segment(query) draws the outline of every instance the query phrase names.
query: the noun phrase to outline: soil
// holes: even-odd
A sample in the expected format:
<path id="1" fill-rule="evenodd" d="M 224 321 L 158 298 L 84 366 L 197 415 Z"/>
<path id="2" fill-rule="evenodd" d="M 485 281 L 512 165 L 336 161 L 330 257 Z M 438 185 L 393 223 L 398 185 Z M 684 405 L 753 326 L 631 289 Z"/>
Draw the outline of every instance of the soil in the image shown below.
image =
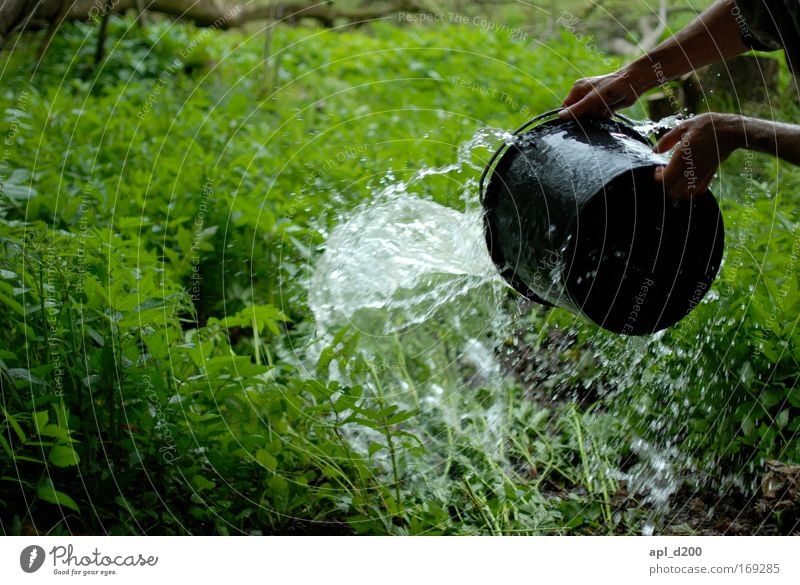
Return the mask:
<path id="1" fill-rule="evenodd" d="M 670 535 L 800 535 L 800 466 L 773 461 L 767 461 L 761 479 L 761 489 L 749 494 L 728 490 L 723 494 L 712 488 L 692 489 L 684 485 L 673 496 L 667 513 L 662 515 L 656 526 L 656 533 Z M 592 406 L 602 408 L 601 399 L 610 389 L 603 380 L 595 380 L 586 387 L 575 380 L 580 378 L 580 353 L 574 336 L 562 330 L 551 330 L 537 349 L 525 342 L 525 331 L 519 331 L 514 337 L 515 343 L 507 347 L 501 359 L 506 372 L 517 379 L 529 399 L 548 408 L 570 402 L 582 409 Z M 615 507 L 620 510 L 640 505 L 627 495 L 625 483 L 621 482 L 619 492 L 614 495 Z M 568 497 L 569 486 L 559 486 L 548 496 L 555 497 Z M 634 461 L 620 461 L 620 469 L 628 468 Z M 564 376 L 566 370 L 579 375 Z"/>
<path id="2" fill-rule="evenodd" d="M 749 497 L 740 493 L 726 495 L 722 497 L 709 491 L 695 492 L 684 488 L 674 497 L 670 514 L 666 518 L 661 533 L 671 535 L 800 535 L 800 503 L 795 497 L 793 502 L 785 498 L 767 499 L 760 495 Z"/>

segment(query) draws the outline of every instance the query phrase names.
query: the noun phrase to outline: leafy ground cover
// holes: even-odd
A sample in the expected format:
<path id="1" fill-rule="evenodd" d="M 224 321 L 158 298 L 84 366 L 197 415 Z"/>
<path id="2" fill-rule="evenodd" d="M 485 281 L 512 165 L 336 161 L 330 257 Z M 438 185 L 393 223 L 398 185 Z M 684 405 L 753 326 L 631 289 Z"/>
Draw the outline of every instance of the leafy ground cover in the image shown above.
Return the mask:
<path id="1" fill-rule="evenodd" d="M 265 60 L 263 31 L 225 33 L 162 22 L 139 28 L 130 20 L 112 20 L 108 59 L 92 67 L 94 29 L 74 23 L 57 35 L 38 69 L 28 40 L 10 49 L 2 68 L 2 206 L 0 226 L 0 389 L 0 524 L 4 533 L 221 534 L 255 533 L 416 534 L 609 534 L 703 530 L 681 502 L 703 501 L 702 514 L 714 514 L 714 502 L 736 497 L 738 511 L 759 507 L 753 531 L 792 532 L 799 522 L 791 466 L 800 462 L 798 364 L 797 171 L 763 157 L 737 153 L 714 186 L 724 208 L 728 241 L 724 271 L 706 300 L 681 325 L 651 340 L 615 338 L 563 312 L 522 311 L 512 325 L 480 330 L 490 369 L 466 355 L 445 314 L 375 352 L 354 330 L 342 329 L 320 349 L 306 293 L 310 270 L 332 228 L 383 186 L 456 160 L 458 147 L 484 126 L 512 129 L 536 113 L 555 107 L 575 78 L 606 71 L 602 54 L 566 33 L 545 43 L 466 23 L 426 27 L 379 23 L 348 31 L 276 27 Z M 475 162 L 429 179 L 416 195 L 462 210 L 464 186 L 474 185 L 489 149 L 472 152 Z M 770 114 L 796 120 L 797 109 L 787 93 Z M 774 483 L 762 493 L 761 480 L 770 472 Z"/>

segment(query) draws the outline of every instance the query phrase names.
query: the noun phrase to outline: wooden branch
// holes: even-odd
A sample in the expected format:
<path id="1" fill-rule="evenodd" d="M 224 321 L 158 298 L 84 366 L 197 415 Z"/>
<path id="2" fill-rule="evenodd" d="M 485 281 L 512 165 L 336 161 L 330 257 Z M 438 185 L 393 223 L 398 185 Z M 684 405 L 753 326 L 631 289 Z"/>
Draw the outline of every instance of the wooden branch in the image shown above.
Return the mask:
<path id="1" fill-rule="evenodd" d="M 140 25 L 145 11 L 161 13 L 178 19 L 192 21 L 198 26 L 225 29 L 237 27 L 252 21 L 269 20 L 293 23 L 303 19 L 315 20 L 328 27 L 333 27 L 337 22 L 360 23 L 382 18 L 400 12 L 423 13 L 428 11 L 416 4 L 416 0 L 385 0 L 350 9 L 336 7 L 332 0 L 307 0 L 300 2 L 285 1 L 260 4 L 227 4 L 220 0 L 0 0 L 0 50 L 14 33 L 43 28 L 48 29 L 43 48 L 50 42 L 52 35 L 65 20 L 92 21 L 99 25 L 98 40 L 95 55 L 96 63 L 102 60 L 109 17 L 113 13 L 123 13 L 130 9 L 136 10 Z"/>
<path id="2" fill-rule="evenodd" d="M 667 24 L 667 9 L 666 0 L 660 0 L 659 11 L 656 24 L 652 29 L 648 30 L 646 25 L 643 21 L 640 26 L 642 32 L 642 39 L 639 44 L 644 51 L 648 52 L 654 48 L 658 43 L 659 38 L 666 28 Z"/>
<path id="3" fill-rule="evenodd" d="M 666 0 L 660 0 L 659 11 L 658 15 L 650 15 L 639 18 L 638 25 L 642 35 L 641 40 L 637 43 L 632 43 L 623 38 L 615 38 L 609 44 L 609 48 L 612 52 L 623 55 L 631 56 L 639 54 L 641 52 L 648 52 L 656 46 L 667 25 L 667 10 Z M 655 17 L 656 21 L 652 27 L 650 23 Z"/>
<path id="4" fill-rule="evenodd" d="M 136 8 L 137 16 L 136 20 L 139 27 L 144 27 L 146 20 L 145 8 L 145 4 L 144 0 L 136 0 Z"/>
<path id="5" fill-rule="evenodd" d="M 289 2 L 224 6 L 213 0 L 150 0 L 145 6 L 146 10 L 193 21 L 197 26 L 225 29 L 237 27 L 252 21 L 273 19 L 275 14 L 283 14 L 283 20 L 292 21 L 304 18 L 312 19 L 330 27 L 338 20 L 357 22 L 378 19 L 402 11 L 419 13 L 425 10 L 416 5 L 413 0 L 392 0 L 354 9 L 340 9 L 329 3 L 317 1 L 299 3 Z M 98 0 L 75 0 L 70 10 L 69 19 L 84 20 L 101 17 L 103 11 L 98 5 Z M 114 12 L 123 12 L 128 9 L 137 7 L 137 0 L 120 0 L 113 2 Z"/>
<path id="6" fill-rule="evenodd" d="M 66 19 L 68 11 L 68 6 L 65 2 L 61 7 L 56 18 L 50 22 L 45 35 L 41 43 L 37 53 L 37 62 L 34 71 L 39 67 L 50 44 L 56 32 Z"/>
<path id="7" fill-rule="evenodd" d="M 289 20 L 296 20 L 302 18 L 307 18 L 316 20 L 325 26 L 332 27 L 337 20 L 343 20 L 353 23 L 379 19 L 401 11 L 412 12 L 419 12 L 423 11 L 410 0 L 395 0 L 365 7 L 353 9 L 338 9 L 331 3 L 313 2 L 309 4 L 301 4 L 286 2 L 267 5 L 246 6 L 234 20 L 233 26 L 238 26 L 246 22 L 257 20 L 266 20 L 274 18 L 277 8 L 277 14 L 284 14 L 283 18 Z"/>
<path id="8" fill-rule="evenodd" d="M 103 7 L 103 14 L 100 25 L 96 49 L 94 57 L 94 61 L 97 66 L 103 59 L 105 51 L 105 45 L 107 34 L 108 24 L 111 16 L 113 5 L 113 0 L 105 0 Z"/>
<path id="9" fill-rule="evenodd" d="M 62 11 L 62 0 L 0 0 L 0 47 L 13 35 L 18 32 L 23 32 L 32 28 L 47 28 L 52 26 L 53 21 L 57 20 Z"/>

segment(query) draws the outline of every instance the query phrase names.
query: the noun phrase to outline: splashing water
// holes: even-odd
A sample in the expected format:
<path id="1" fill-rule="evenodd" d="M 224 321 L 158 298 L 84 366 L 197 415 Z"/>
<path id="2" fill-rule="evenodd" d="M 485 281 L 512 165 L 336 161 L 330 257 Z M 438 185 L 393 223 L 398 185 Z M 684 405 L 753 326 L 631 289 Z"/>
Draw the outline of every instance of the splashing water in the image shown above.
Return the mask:
<path id="1" fill-rule="evenodd" d="M 408 181 L 391 183 L 372 202 L 357 209 L 348 220 L 335 228 L 328 239 L 325 253 L 318 262 L 310 282 L 310 305 L 319 328 L 327 332 L 348 324 L 363 332 L 374 335 L 393 334 L 428 320 L 441 308 L 488 284 L 493 296 L 497 296 L 503 285 L 486 249 L 483 232 L 482 213 L 476 194 L 477 186 L 474 179 L 465 180 L 461 199 L 468 211 L 464 213 L 409 194 L 409 189 L 429 176 L 460 172 L 467 166 L 480 171 L 483 166 L 472 161 L 472 153 L 479 148 L 494 147 L 501 140 L 509 144 L 516 139 L 510 132 L 485 127 L 459 146 L 455 163 L 440 167 L 419 169 Z M 657 131 L 675 127 L 682 118 L 676 114 L 656 122 L 646 120 L 635 123 L 635 130 L 652 137 Z"/>
<path id="2" fill-rule="evenodd" d="M 427 411 L 438 411 L 454 430 L 474 419 L 482 422 L 481 430 L 469 429 L 471 443 L 499 460 L 504 447 L 503 433 L 523 432 L 518 428 L 510 428 L 508 401 L 525 400 L 510 394 L 498 356 L 499 340 L 515 326 L 502 306 L 507 286 L 497 272 L 486 247 L 482 214 L 474 171 L 482 171 L 484 162 L 472 161 L 476 149 L 496 147 L 499 141 L 510 143 L 515 139 L 510 133 L 490 128 L 481 130 L 459 146 L 457 160 L 445 166 L 421 169 L 405 182 L 389 178 L 373 200 L 344 216 L 328 237 L 325 251 L 317 262 L 309 284 L 309 305 L 317 322 L 319 343 L 310 349 L 309 358 L 340 328 L 347 325 L 363 333 L 360 349 L 380 357 L 392 341 L 436 373 L 421 380 L 395 376 L 391 400 Z M 656 513 L 664 513 L 680 484 L 680 469 L 689 467 L 672 447 L 635 441 L 628 447 L 638 456 L 639 464 L 625 471 L 607 471 L 650 505 Z M 605 370 L 622 392 L 636 384 L 631 366 L 645 359 L 663 343 L 661 333 L 649 339 L 615 338 L 624 345 L 623 356 Z M 460 174 L 466 171 L 469 177 L 460 183 L 463 212 L 428 200 L 415 193 L 430 176 Z M 455 366 L 460 372 L 454 386 L 448 369 L 454 367 L 426 354 L 441 334 L 424 329 L 432 322 L 445 324 L 455 348 Z M 459 390 L 475 385 L 492 391 L 494 398 L 481 412 L 464 411 Z M 672 116 L 658 122 L 640 121 L 635 128 L 649 137 L 679 124 L 680 117 Z M 370 434 L 362 430 L 351 438 L 354 448 L 367 454 Z M 437 462 L 405 462 L 423 474 Z M 449 489 L 446 477 L 436 480 L 436 490 L 444 494 Z M 652 517 L 641 531 L 646 534 L 653 531 Z M 438 437 L 427 437 L 428 445 L 436 444 Z M 602 359 L 603 349 L 595 357 Z"/>
<path id="3" fill-rule="evenodd" d="M 639 121 L 634 121 L 633 128 L 649 138 L 657 138 L 662 132 L 671 130 L 676 127 L 687 118 L 682 114 L 677 114 L 665 117 L 657 121 L 647 119 Z"/>
<path id="4" fill-rule="evenodd" d="M 427 177 L 462 171 L 465 166 L 480 169 L 472 160 L 473 151 L 512 138 L 509 133 L 489 128 L 480 130 L 469 140 L 460 145 L 456 162 L 441 167 L 420 169 L 407 182 L 396 182 L 384 188 L 373 201 L 360 207 L 343 223 L 334 228 L 310 280 L 309 303 L 321 332 L 330 332 L 347 324 L 369 335 L 388 335 L 400 332 L 429 319 L 441 308 L 471 295 L 479 289 L 498 300 L 504 285 L 486 249 L 481 208 L 477 204 L 475 179 L 464 181 L 461 198 L 467 210 L 462 212 L 410 194 L 409 190 Z"/>
<path id="5" fill-rule="evenodd" d="M 447 500 L 453 485 L 441 471 L 431 475 L 430 470 L 453 456 L 451 439 L 469 428 L 468 441 L 474 448 L 499 459 L 505 444 L 503 433 L 514 427 L 508 420 L 507 385 L 495 348 L 509 323 L 503 307 L 507 285 L 500 277 L 487 251 L 476 177 L 488 158 L 485 151 L 513 138 L 510 133 L 490 128 L 481 130 L 459 146 L 455 163 L 420 169 L 404 182 L 389 176 L 373 199 L 344 216 L 331 232 L 309 282 L 309 305 L 317 323 L 317 338 L 308 348 L 306 357 L 312 364 L 343 326 L 359 331 L 358 352 L 375 369 L 362 375 L 349 370 L 346 364 L 333 360 L 327 370 L 329 379 L 363 386 L 371 396 L 381 396 L 398 405 L 447 422 L 451 438 L 444 441 L 434 429 L 421 425 L 415 429 L 429 448 L 424 457 L 408 457 L 403 464 L 408 473 L 425 476 L 426 485 Z M 460 182 L 460 192 L 451 200 L 465 211 L 438 204 L 417 194 L 428 191 L 426 181 L 443 174 Z M 370 445 L 382 440 L 379 432 L 361 428 L 356 432 L 346 431 L 350 448 L 378 464 L 390 465 L 370 450 Z M 478 388 L 492 398 L 475 410 L 474 394 Z"/>
<path id="6" fill-rule="evenodd" d="M 311 280 L 310 305 L 319 326 L 326 331 L 348 324 L 371 335 L 392 334 L 424 321 L 436 313 L 437 309 L 453 302 L 485 284 L 497 289 L 499 278 L 486 249 L 481 215 L 475 211 L 464 213 L 424 200 L 401 194 L 381 203 L 366 206 L 356 212 L 350 220 L 334 229 Z"/>

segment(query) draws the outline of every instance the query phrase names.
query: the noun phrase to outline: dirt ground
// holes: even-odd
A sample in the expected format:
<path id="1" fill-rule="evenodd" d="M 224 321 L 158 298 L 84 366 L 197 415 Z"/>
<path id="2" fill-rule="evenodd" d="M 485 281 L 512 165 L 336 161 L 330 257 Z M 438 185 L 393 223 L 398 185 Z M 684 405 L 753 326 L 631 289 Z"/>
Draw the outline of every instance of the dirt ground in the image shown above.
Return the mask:
<path id="1" fill-rule="evenodd" d="M 800 466 L 767 461 L 761 479 L 761 488 L 750 494 L 728 491 L 722 494 L 712 488 L 697 490 L 683 486 L 672 496 L 668 512 L 661 514 L 654 533 L 672 535 L 800 535 Z M 564 331 L 552 331 L 538 350 L 524 343 L 525 333 L 520 331 L 515 343 L 504 351 L 503 362 L 507 373 L 517 378 L 529 399 L 548 407 L 569 401 L 581 408 L 596 404 L 609 388 L 604 387 L 602 382 L 587 388 L 552 381 L 563 380 L 564 367 L 578 367 L 579 360 L 574 337 Z M 623 509 L 634 504 L 626 491 L 625 483 L 621 482 L 620 492 L 615 495 L 616 507 Z"/>

